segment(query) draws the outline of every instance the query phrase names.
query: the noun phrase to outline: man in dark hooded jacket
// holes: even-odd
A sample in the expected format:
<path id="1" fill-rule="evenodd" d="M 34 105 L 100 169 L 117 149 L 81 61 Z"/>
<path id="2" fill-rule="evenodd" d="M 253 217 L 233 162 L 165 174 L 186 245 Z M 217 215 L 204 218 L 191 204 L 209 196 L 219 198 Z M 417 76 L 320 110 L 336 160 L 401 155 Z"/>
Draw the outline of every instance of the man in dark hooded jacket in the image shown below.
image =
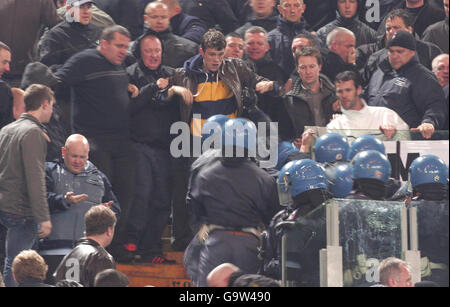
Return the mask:
<path id="1" fill-rule="evenodd" d="M 172 33 L 171 29 L 169 28 L 170 24 L 169 10 L 166 4 L 159 2 L 152 2 L 147 5 L 145 11 L 144 20 L 146 25 L 144 36 L 148 34 L 152 34 L 158 37 L 164 45 L 163 56 L 163 63 L 161 64 L 175 68 L 182 67 L 185 61 L 198 53 L 198 45 L 192 41 L 176 35 Z M 130 49 L 132 54 L 136 59 L 140 57 L 140 43 L 142 36 L 140 38 L 132 43 Z"/>
<path id="2" fill-rule="evenodd" d="M 343 27 L 348 29 L 354 33 L 356 40 L 356 47 L 365 44 L 371 43 L 376 41 L 376 31 L 372 29 L 367 25 L 365 23 L 361 22 L 358 15 L 359 3 L 357 0 L 336 0 L 337 4 L 336 19 L 321 28 L 317 32 L 318 36 L 322 41 L 325 45 L 327 35 L 334 29 L 337 27 Z"/>
<path id="3" fill-rule="evenodd" d="M 285 81 L 287 81 L 295 66 L 294 60 L 292 54 L 291 47 L 294 37 L 299 34 L 311 34 L 307 29 L 307 25 L 305 21 L 302 17 L 305 10 L 305 6 L 303 0 L 282 0 L 278 6 L 278 9 L 281 15 L 278 18 L 278 23 L 276 28 L 268 33 L 268 39 L 270 46 L 271 57 L 275 60 L 282 70 L 285 76 Z M 316 37 L 319 46 L 321 44 L 319 39 Z"/>

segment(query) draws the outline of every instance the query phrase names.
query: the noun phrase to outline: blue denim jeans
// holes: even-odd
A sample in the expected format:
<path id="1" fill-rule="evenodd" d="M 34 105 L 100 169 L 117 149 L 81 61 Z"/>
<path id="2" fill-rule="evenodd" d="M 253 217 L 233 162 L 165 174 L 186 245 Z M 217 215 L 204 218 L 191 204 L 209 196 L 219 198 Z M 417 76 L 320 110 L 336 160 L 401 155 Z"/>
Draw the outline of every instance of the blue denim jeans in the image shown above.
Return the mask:
<path id="1" fill-rule="evenodd" d="M 7 231 L 5 243 L 5 262 L 3 274 L 4 283 L 6 287 L 13 287 L 18 286 L 12 275 L 12 263 L 15 257 L 23 250 L 31 249 L 36 241 L 37 237 L 37 225 L 33 217 L 26 216 L 22 216 L 0 211 L 0 223 L 6 227 Z"/>

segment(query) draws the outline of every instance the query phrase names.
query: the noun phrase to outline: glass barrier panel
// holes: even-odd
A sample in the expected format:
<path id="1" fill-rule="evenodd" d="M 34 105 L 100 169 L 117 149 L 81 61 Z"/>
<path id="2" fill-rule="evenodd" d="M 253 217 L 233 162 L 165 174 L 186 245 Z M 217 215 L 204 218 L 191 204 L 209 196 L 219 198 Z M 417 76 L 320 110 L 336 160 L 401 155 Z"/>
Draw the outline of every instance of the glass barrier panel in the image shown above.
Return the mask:
<path id="1" fill-rule="evenodd" d="M 421 254 L 421 279 L 435 282 L 444 287 L 449 287 L 449 200 L 443 202 L 427 201 L 414 201 L 409 205 L 417 208 L 418 247 Z"/>

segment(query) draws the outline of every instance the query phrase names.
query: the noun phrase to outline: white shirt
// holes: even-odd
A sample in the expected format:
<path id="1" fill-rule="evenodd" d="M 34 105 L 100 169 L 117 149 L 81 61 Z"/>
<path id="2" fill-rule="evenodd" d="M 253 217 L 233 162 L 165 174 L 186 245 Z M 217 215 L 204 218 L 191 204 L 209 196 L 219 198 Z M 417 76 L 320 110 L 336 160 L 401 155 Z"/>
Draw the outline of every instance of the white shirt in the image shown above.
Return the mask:
<path id="1" fill-rule="evenodd" d="M 396 112 L 388 108 L 384 107 L 367 106 L 366 102 L 362 98 L 361 101 L 364 107 L 360 110 L 346 110 L 341 107 L 342 115 L 331 121 L 327 126 L 328 129 L 379 129 L 383 125 L 393 125 L 398 130 L 409 130 L 409 127 Z"/>

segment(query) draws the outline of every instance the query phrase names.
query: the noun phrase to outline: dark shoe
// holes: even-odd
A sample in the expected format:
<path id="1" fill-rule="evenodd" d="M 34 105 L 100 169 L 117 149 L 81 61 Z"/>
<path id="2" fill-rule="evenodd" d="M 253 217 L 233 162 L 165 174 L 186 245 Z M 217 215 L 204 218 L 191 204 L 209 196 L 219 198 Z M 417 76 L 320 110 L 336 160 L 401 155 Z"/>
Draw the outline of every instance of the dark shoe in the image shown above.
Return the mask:
<path id="1" fill-rule="evenodd" d="M 174 260 L 167 259 L 164 255 L 160 254 L 149 254 L 147 255 L 143 254 L 145 255 L 141 255 L 136 258 L 136 262 L 143 263 L 162 264 L 176 264 L 176 261 Z"/>
<path id="2" fill-rule="evenodd" d="M 124 264 L 128 264 L 133 262 L 135 258 L 135 252 L 136 248 L 134 244 L 134 249 L 131 245 L 133 244 L 127 244 L 118 247 L 114 249 L 113 254 L 113 256 L 116 262 Z"/>

